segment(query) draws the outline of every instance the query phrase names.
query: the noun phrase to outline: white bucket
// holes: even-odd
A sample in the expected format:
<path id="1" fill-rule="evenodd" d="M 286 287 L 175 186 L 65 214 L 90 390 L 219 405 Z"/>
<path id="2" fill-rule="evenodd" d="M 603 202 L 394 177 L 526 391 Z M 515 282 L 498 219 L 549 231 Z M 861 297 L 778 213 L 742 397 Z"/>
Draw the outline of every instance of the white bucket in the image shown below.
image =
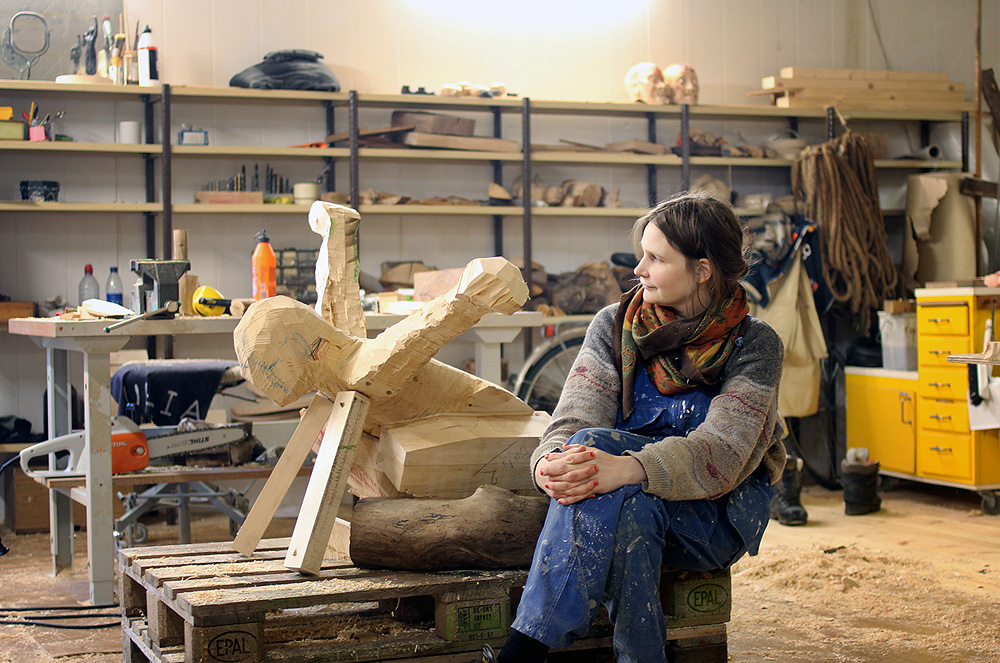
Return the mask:
<path id="1" fill-rule="evenodd" d="M 882 344 L 882 352 L 883 368 L 891 370 L 916 371 L 918 367 L 917 340 L 917 324 L 915 312 L 899 313 L 890 313 L 878 311 L 879 328 Z"/>

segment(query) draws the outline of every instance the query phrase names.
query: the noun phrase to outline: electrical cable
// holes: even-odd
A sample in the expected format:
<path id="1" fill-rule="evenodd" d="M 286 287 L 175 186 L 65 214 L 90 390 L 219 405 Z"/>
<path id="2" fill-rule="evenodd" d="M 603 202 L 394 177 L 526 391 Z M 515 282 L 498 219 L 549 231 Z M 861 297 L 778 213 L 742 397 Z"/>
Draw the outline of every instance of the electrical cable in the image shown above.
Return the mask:
<path id="1" fill-rule="evenodd" d="M 15 612 L 30 612 L 58 610 L 71 611 L 77 611 L 94 610 L 112 608 L 118 608 L 120 604 L 114 603 L 89 606 L 45 606 L 0 608 L 0 614 Z"/>
<path id="2" fill-rule="evenodd" d="M 19 619 L 24 621 L 37 620 L 42 620 L 67 619 L 71 620 L 78 619 L 88 619 L 102 617 L 119 617 L 119 613 L 99 613 L 97 614 L 71 614 L 49 615 L 20 615 Z"/>

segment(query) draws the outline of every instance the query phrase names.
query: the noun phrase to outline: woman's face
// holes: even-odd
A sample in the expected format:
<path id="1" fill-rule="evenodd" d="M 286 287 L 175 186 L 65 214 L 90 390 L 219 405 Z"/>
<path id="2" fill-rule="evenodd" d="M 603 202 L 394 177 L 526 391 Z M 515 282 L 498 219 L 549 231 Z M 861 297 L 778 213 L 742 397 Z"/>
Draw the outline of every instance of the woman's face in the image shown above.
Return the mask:
<path id="1" fill-rule="evenodd" d="M 644 302 L 673 308 L 680 317 L 692 317 L 704 311 L 709 303 L 708 281 L 711 274 L 711 265 L 707 259 L 698 259 L 692 272 L 689 266 L 689 260 L 671 244 L 664 234 L 653 223 L 649 223 L 643 231 L 641 240 L 642 256 L 634 271 L 642 286 Z"/>

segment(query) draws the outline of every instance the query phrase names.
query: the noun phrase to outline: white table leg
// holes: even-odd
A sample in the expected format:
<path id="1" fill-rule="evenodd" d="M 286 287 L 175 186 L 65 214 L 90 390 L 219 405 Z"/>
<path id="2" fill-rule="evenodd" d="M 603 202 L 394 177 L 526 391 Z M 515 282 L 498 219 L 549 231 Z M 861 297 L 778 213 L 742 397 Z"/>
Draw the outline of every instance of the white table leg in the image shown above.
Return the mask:
<path id="1" fill-rule="evenodd" d="M 68 371 L 68 357 L 66 351 L 49 347 L 46 351 L 47 415 L 47 428 L 50 439 L 70 432 L 72 423 L 72 394 Z M 74 554 L 74 529 L 72 500 L 68 495 L 51 489 L 49 495 L 50 527 L 50 543 L 53 566 L 53 577 L 66 568 L 72 571 Z M 49 469 L 56 469 L 55 455 L 51 454 L 49 460 Z"/>
<path id="2" fill-rule="evenodd" d="M 85 407 L 85 446 L 89 459 L 86 484 L 88 497 L 87 526 L 90 590 L 90 598 L 93 605 L 113 604 L 114 571 L 113 500 L 111 461 L 111 439 L 110 352 L 120 349 L 128 338 L 112 337 L 81 338 L 76 341 L 84 352 Z"/>
<path id="3" fill-rule="evenodd" d="M 512 342 L 521 332 L 523 327 L 474 327 L 468 331 L 475 337 L 475 350 L 476 374 L 480 377 L 502 386 L 501 353 L 501 344 Z"/>

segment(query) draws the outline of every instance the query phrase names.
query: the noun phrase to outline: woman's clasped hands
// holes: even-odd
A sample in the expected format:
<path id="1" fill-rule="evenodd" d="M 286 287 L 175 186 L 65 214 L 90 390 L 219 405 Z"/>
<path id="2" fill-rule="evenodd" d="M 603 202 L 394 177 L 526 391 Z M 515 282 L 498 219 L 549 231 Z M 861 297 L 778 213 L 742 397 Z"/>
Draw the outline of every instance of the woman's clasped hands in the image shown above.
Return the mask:
<path id="1" fill-rule="evenodd" d="M 599 495 L 611 492 L 625 485 L 640 483 L 646 479 L 645 469 L 637 459 L 629 455 L 616 456 L 592 447 L 576 444 L 563 444 L 561 453 L 552 451 L 538 462 L 535 469 L 535 481 L 549 496 L 565 506 Z"/>

